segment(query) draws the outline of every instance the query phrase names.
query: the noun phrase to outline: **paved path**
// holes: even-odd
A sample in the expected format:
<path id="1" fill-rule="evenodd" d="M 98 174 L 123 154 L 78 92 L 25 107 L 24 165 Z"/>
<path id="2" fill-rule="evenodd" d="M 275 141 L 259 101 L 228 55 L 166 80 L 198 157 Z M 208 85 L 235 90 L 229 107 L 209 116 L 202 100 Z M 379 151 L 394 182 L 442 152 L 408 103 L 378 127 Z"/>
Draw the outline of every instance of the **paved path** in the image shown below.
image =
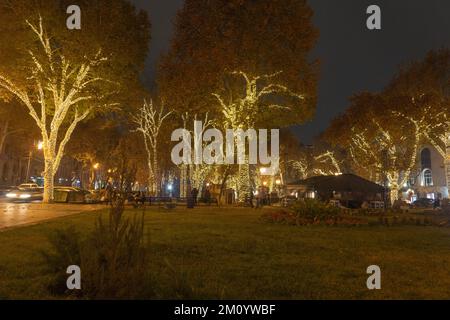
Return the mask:
<path id="1" fill-rule="evenodd" d="M 86 211 L 91 211 L 105 208 L 105 206 L 99 205 L 88 205 L 66 204 L 53 204 L 31 203 L 9 203 L 0 201 L 0 231 L 13 227 L 29 224 L 33 224 L 47 220 L 71 215 Z"/>

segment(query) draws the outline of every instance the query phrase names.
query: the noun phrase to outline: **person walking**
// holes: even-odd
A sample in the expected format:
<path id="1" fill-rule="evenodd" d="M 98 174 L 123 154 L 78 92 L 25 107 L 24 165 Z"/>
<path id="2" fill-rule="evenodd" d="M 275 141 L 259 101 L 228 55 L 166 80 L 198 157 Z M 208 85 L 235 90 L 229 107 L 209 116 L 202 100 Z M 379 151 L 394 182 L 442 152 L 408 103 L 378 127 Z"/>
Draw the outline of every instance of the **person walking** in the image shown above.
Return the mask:
<path id="1" fill-rule="evenodd" d="M 209 188 L 206 188 L 204 195 L 205 203 L 208 205 L 210 205 L 211 201 L 211 194 L 209 190 Z"/>
<path id="2" fill-rule="evenodd" d="M 199 192 L 197 188 L 193 188 L 191 192 L 191 197 L 192 195 L 194 205 L 197 205 L 197 201 L 198 193 Z"/>

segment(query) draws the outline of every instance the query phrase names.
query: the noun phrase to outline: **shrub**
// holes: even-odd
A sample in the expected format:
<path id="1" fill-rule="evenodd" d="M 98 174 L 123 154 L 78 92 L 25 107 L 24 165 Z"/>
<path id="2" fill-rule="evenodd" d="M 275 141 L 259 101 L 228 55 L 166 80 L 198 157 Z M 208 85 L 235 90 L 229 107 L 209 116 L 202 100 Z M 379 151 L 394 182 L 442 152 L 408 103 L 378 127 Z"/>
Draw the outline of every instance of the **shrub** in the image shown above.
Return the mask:
<path id="1" fill-rule="evenodd" d="M 142 297 L 147 289 L 149 278 L 147 270 L 147 248 L 144 237 L 144 212 L 139 218 L 136 214 L 132 220 L 123 218 L 124 205 L 123 200 L 117 200 L 110 211 L 108 224 L 100 217 L 91 236 L 87 240 L 86 244 L 81 252 L 81 266 L 84 273 L 83 278 L 87 296 L 91 298 L 135 298 Z"/>
<path id="2" fill-rule="evenodd" d="M 141 217 L 136 216 L 131 219 L 123 217 L 124 207 L 124 201 L 119 198 L 114 201 L 109 213 L 109 218 L 106 223 L 103 218 L 99 217 L 92 232 L 84 239 L 74 230 L 57 231 L 50 239 L 53 248 L 51 252 L 43 253 L 48 270 L 56 275 L 52 277 L 49 288 L 53 294 L 59 295 L 67 293 L 66 282 L 67 277 L 66 268 L 71 264 L 79 265 L 81 269 L 82 290 L 74 291 L 77 295 L 90 299 L 127 299 L 147 297 L 152 294 L 149 274 L 147 270 L 148 256 L 147 257 L 148 247 L 144 238 L 144 212 Z"/>
<path id="3" fill-rule="evenodd" d="M 318 225 L 318 224 L 330 226 L 352 226 L 369 225 L 369 221 L 367 219 L 355 217 L 347 213 L 347 211 L 334 206 L 332 206 L 316 200 L 306 199 L 308 200 L 302 200 L 297 202 L 292 205 L 289 211 L 281 210 L 266 212 L 261 216 L 261 220 L 264 222 L 284 224 L 301 226 L 308 225 Z"/>
<path id="4" fill-rule="evenodd" d="M 41 251 L 41 254 L 44 260 L 44 269 L 50 276 L 50 281 L 48 285 L 48 289 L 53 295 L 74 294 L 78 294 L 78 291 L 70 291 L 67 289 L 66 282 L 68 276 L 66 272 L 67 267 L 71 265 L 81 265 L 80 246 L 81 238 L 79 233 L 75 229 L 74 227 L 70 227 L 63 230 L 56 230 L 48 236 L 49 242 L 53 250 L 49 251 Z"/>
<path id="5" fill-rule="evenodd" d="M 311 222 L 322 222 L 328 220 L 336 221 L 339 216 L 340 212 L 339 208 L 314 199 L 304 199 L 294 203 L 291 208 L 296 218 L 297 224 L 301 224 L 301 221 L 305 220 Z"/>

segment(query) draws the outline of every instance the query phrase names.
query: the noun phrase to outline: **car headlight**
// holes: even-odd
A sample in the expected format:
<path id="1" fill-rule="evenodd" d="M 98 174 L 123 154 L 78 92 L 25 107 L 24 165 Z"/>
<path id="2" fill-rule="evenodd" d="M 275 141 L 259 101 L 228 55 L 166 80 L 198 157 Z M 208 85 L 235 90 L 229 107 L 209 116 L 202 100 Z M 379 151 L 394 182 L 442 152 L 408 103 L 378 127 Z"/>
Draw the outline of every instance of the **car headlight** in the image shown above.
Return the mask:
<path id="1" fill-rule="evenodd" d="M 31 198 L 31 195 L 29 194 L 24 194 L 20 195 L 21 200 L 22 199 L 26 199 Z"/>
<path id="2" fill-rule="evenodd" d="M 6 197 L 10 198 L 14 198 L 18 196 L 17 195 L 16 193 L 10 193 L 6 194 Z"/>

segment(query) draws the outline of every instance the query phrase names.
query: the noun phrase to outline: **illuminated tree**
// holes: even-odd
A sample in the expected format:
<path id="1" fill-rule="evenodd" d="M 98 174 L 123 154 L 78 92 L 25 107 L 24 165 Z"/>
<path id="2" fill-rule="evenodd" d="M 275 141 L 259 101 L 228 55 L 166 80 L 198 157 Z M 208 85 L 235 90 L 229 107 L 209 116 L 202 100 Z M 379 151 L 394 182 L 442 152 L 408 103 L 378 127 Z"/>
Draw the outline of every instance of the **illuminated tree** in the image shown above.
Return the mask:
<path id="1" fill-rule="evenodd" d="M 175 34 L 169 51 L 161 61 L 157 81 L 161 96 L 181 113 L 187 110 L 193 114 L 203 115 L 207 112 L 219 124 L 225 129 L 272 128 L 280 128 L 300 123 L 312 117 L 315 108 L 317 79 L 315 62 L 311 63 L 308 56 L 315 43 L 318 34 L 312 23 L 312 11 L 305 0 L 215 0 L 211 1 L 187 0 L 177 16 Z M 230 179 L 239 181 L 239 197 L 241 202 L 248 194 L 251 186 L 250 176 L 254 176 L 248 165 L 241 165 L 238 173 L 239 179 Z"/>
<path id="2" fill-rule="evenodd" d="M 164 122 L 172 113 L 172 111 L 166 111 L 162 103 L 158 110 L 154 105 L 153 101 L 150 102 L 144 101 L 144 105 L 140 110 L 138 115 L 134 117 L 134 121 L 137 126 L 136 131 L 140 132 L 144 139 L 144 143 L 147 154 L 148 178 L 148 183 L 149 191 L 155 194 L 159 194 L 160 190 L 161 180 L 158 163 L 159 156 L 158 153 L 158 142 L 161 129 Z"/>
<path id="3" fill-rule="evenodd" d="M 391 94 L 407 96 L 410 100 L 407 110 L 400 111 L 409 117 L 413 120 L 424 123 L 421 133 L 428 142 L 430 142 L 444 159 L 448 157 L 446 149 L 448 145 L 448 139 L 450 135 L 450 68 L 450 49 L 443 49 L 436 51 L 430 51 L 423 60 L 412 62 L 398 72 L 388 87 L 387 92 Z"/>
<path id="4" fill-rule="evenodd" d="M 27 0 L 1 3 L 0 18 L 12 23 L 0 25 L 0 42 L 2 46 L 10 41 L 4 37 L 11 37 L 11 33 L 20 40 L 15 46 L 0 51 L 0 86 L 13 95 L 23 104 L 41 133 L 43 142 L 45 163 L 45 183 L 44 202 L 53 200 L 53 178 L 64 155 L 64 151 L 77 125 L 95 113 L 110 112 L 128 103 L 130 94 L 138 83 L 138 73 L 143 67 L 147 51 L 150 25 L 145 14 L 136 12 L 135 8 L 127 2 L 122 0 L 105 1 L 101 0 L 94 2 L 82 0 L 78 3 L 83 9 L 83 22 L 81 30 L 69 31 L 65 26 L 66 12 L 60 8 L 66 8 L 71 2 L 62 0 L 45 1 L 37 0 L 32 7 Z M 13 61 L 17 69 L 12 71 L 8 64 Z M 43 20 L 47 23 L 44 29 Z"/>
<path id="5" fill-rule="evenodd" d="M 282 71 L 271 74 L 255 76 L 251 76 L 242 71 L 234 71 L 231 75 L 239 77 L 236 82 L 242 84 L 242 89 L 237 92 L 226 92 L 221 94 L 217 93 L 212 93 L 219 103 L 223 118 L 223 128 L 237 130 L 241 129 L 246 130 L 261 127 L 268 122 L 266 116 L 280 110 L 291 111 L 293 107 L 290 103 L 294 100 L 294 105 L 299 105 L 304 99 L 303 95 L 295 93 L 285 86 L 274 80 L 281 75 Z M 238 177 L 238 196 L 240 202 L 244 202 L 249 195 L 252 185 L 252 175 L 248 162 L 244 164 L 239 164 Z M 239 135 L 236 138 L 236 144 L 241 144 L 245 145 L 245 141 L 240 141 L 243 137 Z M 250 143 L 251 137 L 248 137 Z"/>
<path id="6" fill-rule="evenodd" d="M 423 142 L 427 142 L 434 146 L 443 159 L 446 167 L 446 173 L 447 184 L 450 188 L 450 99 L 450 49 L 441 49 L 436 51 L 431 51 L 421 60 L 412 62 L 401 68 L 387 88 L 386 93 L 393 95 L 400 95 L 408 98 L 410 103 L 397 106 L 397 110 L 407 119 L 417 124 L 420 129 L 419 135 Z"/>
<path id="7" fill-rule="evenodd" d="M 334 151 L 326 150 L 325 152 L 315 155 L 308 156 L 306 151 L 302 156 L 295 160 L 291 160 L 290 163 L 293 167 L 297 171 L 300 178 L 305 179 L 311 176 L 324 175 L 336 175 L 342 173 L 340 161 L 336 157 Z"/>
<path id="8" fill-rule="evenodd" d="M 377 94 L 363 93 L 352 97 L 350 106 L 344 114 L 334 120 L 324 136 L 330 142 L 347 150 L 348 154 L 352 163 L 352 170 L 358 174 L 378 183 L 385 184 L 390 190 L 390 198 L 392 203 L 398 199 L 400 189 L 405 185 L 416 163 L 417 152 L 422 138 L 422 133 L 426 125 L 426 117 L 415 119 L 402 113 L 399 105 L 407 109 L 411 104 L 409 97 L 399 96 L 395 97 L 384 94 Z"/>
<path id="9" fill-rule="evenodd" d="M 303 102 L 292 107 L 288 114 L 282 110 L 272 110 L 271 125 L 280 127 L 305 121 L 312 116 L 315 107 L 316 95 L 316 71 L 315 64 L 309 62 L 308 54 L 313 47 L 317 38 L 317 33 L 312 24 L 312 10 L 304 0 L 263 0 L 259 1 L 239 0 L 215 0 L 206 2 L 199 0 L 187 0 L 177 17 L 175 33 L 169 52 L 162 58 L 158 74 L 158 87 L 162 96 L 175 110 L 184 111 L 188 110 L 194 114 L 203 114 L 208 111 L 212 119 L 222 115 L 221 109 L 212 93 L 220 93 L 223 89 L 232 94 L 239 94 L 243 88 L 242 83 L 236 81 L 236 76 L 245 75 L 251 81 L 264 75 L 270 75 L 282 71 L 282 75 L 278 76 L 277 83 L 305 96 Z"/>
<path id="10" fill-rule="evenodd" d="M 213 166 L 203 163 L 195 163 L 194 158 L 194 154 L 192 154 L 191 163 L 189 164 L 182 164 L 180 169 L 182 174 L 182 179 L 190 183 L 191 187 L 199 190 L 199 197 L 203 189 L 204 182 L 207 178 L 213 171 Z M 202 136 L 208 128 L 212 127 L 213 121 L 209 119 L 209 115 L 207 112 L 202 120 L 202 127 L 199 133 Z M 191 137 L 194 137 L 195 132 L 190 128 L 189 124 L 190 116 L 188 112 L 182 114 L 183 128 L 190 132 Z M 198 116 L 194 114 L 193 121 L 198 121 Z M 206 145 L 206 142 L 202 141 L 202 145 L 203 149 Z M 188 189 L 184 191 L 187 193 Z"/>
<path id="11" fill-rule="evenodd" d="M 94 101 L 96 97 L 89 90 L 95 82 L 107 80 L 93 76 L 92 69 L 105 60 L 100 51 L 92 59 L 87 59 L 79 65 L 74 65 L 58 52 L 55 46 L 51 44 L 50 37 L 43 28 L 42 17 L 37 26 L 27 22 L 39 41 L 45 54 L 45 60 L 41 61 L 36 53 L 30 49 L 29 53 L 34 65 L 31 69 L 29 78 L 34 80 L 34 86 L 30 88 L 25 88 L 11 81 L 6 75 L 0 74 L 0 85 L 18 98 L 28 109 L 30 115 L 36 123 L 41 132 L 43 144 L 43 151 L 45 160 L 44 179 L 44 203 L 53 200 L 53 191 L 54 177 L 63 156 L 65 147 L 77 125 L 87 117 L 92 111 L 95 106 L 86 106 L 86 102 Z M 71 118 L 67 127 L 62 126 Z M 36 104 L 31 98 L 36 97 Z"/>

